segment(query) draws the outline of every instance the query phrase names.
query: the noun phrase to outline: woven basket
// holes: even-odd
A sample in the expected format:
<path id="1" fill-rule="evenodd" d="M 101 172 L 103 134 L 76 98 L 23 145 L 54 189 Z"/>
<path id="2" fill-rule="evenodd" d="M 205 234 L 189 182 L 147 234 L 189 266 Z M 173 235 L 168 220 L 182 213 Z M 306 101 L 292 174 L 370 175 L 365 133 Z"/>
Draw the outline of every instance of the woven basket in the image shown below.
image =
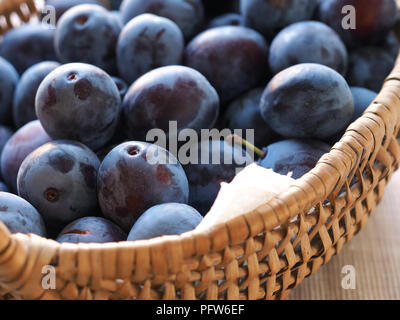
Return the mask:
<path id="1" fill-rule="evenodd" d="M 307 277 L 313 274 L 334 255 L 339 253 L 346 243 L 363 228 L 373 210 L 384 194 L 384 189 L 393 172 L 399 166 L 400 150 L 398 137 L 400 121 L 400 59 L 387 79 L 379 95 L 362 117 L 350 126 L 342 139 L 334 146 L 329 154 L 324 155 L 315 168 L 288 189 L 257 209 L 224 224 L 216 225 L 208 232 L 191 231 L 180 236 L 167 236 L 145 241 L 98 244 L 62 244 L 33 235 L 11 234 L 0 222 L 0 298 L 7 299 L 233 299 L 283 299 Z M 33 0 L 3 0 L 0 4 L 0 11 L 8 22 L 10 12 L 17 12 L 24 22 L 28 19 L 18 8 L 19 3 L 27 3 L 31 15 L 36 12 Z M 48 265 L 54 266 L 56 273 L 56 290 L 46 290 L 42 288 L 43 268 Z"/>

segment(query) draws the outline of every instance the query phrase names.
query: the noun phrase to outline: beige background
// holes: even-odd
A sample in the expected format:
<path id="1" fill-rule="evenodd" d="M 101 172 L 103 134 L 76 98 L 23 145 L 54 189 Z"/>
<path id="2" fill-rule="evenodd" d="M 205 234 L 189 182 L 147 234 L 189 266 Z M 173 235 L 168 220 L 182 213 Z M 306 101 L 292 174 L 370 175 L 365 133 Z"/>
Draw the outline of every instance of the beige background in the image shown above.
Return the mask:
<path id="1" fill-rule="evenodd" d="M 400 299 L 400 170 L 393 177 L 386 189 L 384 198 L 372 214 L 370 219 L 363 230 L 347 244 L 339 255 L 332 258 L 328 264 L 322 267 L 311 277 L 304 280 L 291 294 L 288 299 L 330 299 L 363 299 L 391 299 Z M 340 272 L 345 265 L 353 265 L 356 273 L 356 290 L 344 290 L 341 285 L 342 279 L 345 275 Z"/>

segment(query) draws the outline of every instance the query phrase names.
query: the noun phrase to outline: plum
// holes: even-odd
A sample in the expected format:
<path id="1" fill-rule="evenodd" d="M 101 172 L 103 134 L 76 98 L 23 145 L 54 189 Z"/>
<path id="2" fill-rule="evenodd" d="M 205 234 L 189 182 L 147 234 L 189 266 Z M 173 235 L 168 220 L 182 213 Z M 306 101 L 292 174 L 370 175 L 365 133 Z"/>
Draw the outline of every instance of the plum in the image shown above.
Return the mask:
<path id="1" fill-rule="evenodd" d="M 68 10 L 60 19 L 57 25 L 54 42 L 56 53 L 62 63 L 81 62 L 95 65 L 107 72 L 111 74 L 116 74 L 117 70 L 116 63 L 116 48 L 119 35 L 122 27 L 118 19 L 103 7 L 98 5 L 90 4 L 82 4 L 74 7 Z"/>
<path id="2" fill-rule="evenodd" d="M 319 2 L 317 13 L 318 19 L 332 27 L 341 37 L 348 47 L 354 47 L 369 44 L 375 44 L 385 38 L 389 32 L 393 29 L 398 19 L 398 10 L 395 0 L 325 0 Z M 345 6 L 352 6 L 355 10 L 355 28 L 343 28 L 343 22 L 347 22 L 346 15 L 342 13 Z"/>
<path id="3" fill-rule="evenodd" d="M 141 76 L 150 71 L 157 68 L 169 65 L 180 65 L 183 56 L 184 44 L 183 34 L 177 25 L 171 20 L 151 14 L 142 14 L 132 19 L 123 29 L 119 37 L 117 47 L 117 57 L 119 74 L 127 83 L 131 84 Z"/>
<path id="4" fill-rule="evenodd" d="M 169 131 L 170 121 L 176 121 L 178 131 L 189 128 L 195 130 L 199 133 L 201 129 L 209 129 L 213 127 L 219 114 L 219 98 L 217 93 L 205 77 L 195 70 L 184 66 L 169 66 L 156 69 L 144 75 L 132 84 L 124 98 L 123 103 L 123 124 L 128 138 L 144 141 L 149 130 L 156 128 L 163 130 L 165 133 Z"/>
<path id="5" fill-rule="evenodd" d="M 13 192 L 17 192 L 17 177 L 20 166 L 24 159 L 33 151 L 44 144 L 49 142 L 52 140 L 45 131 L 38 119 L 28 123 L 15 132 L 5 145 L 1 155 L 1 165 L 0 165 L 2 176 L 7 185 Z"/>
<path id="6" fill-rule="evenodd" d="M 149 239 L 165 235 L 178 235 L 195 229 L 202 220 L 201 214 L 195 209 L 185 204 L 179 203 L 166 203 L 151 207 L 143 213 L 133 226 L 128 236 L 128 241 L 143 240 Z"/>
<path id="7" fill-rule="evenodd" d="M 226 13 L 212 19 L 208 24 L 208 28 L 212 28 L 226 26 L 244 26 L 244 21 L 243 16 L 237 13 Z"/>
<path id="8" fill-rule="evenodd" d="M 94 4 L 101 5 L 101 2 L 94 0 L 46 0 L 46 5 L 54 7 L 56 15 L 56 21 L 58 21 L 63 14 L 69 9 L 78 5 L 85 4 Z M 45 16 L 43 15 L 48 13 L 46 12 L 42 14 L 42 19 L 43 17 Z"/>
<path id="9" fill-rule="evenodd" d="M 224 26 L 206 30 L 195 37 L 187 46 L 185 52 L 185 65 L 197 70 L 207 78 L 217 91 L 223 105 L 236 98 L 243 93 L 253 88 L 266 79 L 268 75 L 268 45 L 262 36 L 257 32 L 248 28 L 237 26 Z"/>
<path id="10" fill-rule="evenodd" d="M 365 111 L 371 104 L 376 97 L 377 93 L 365 88 L 359 87 L 350 87 L 354 102 L 354 113 L 352 118 L 350 122 L 351 123 L 355 121 L 362 116 Z M 341 139 L 345 132 L 347 127 L 340 132 L 329 139 L 327 141 L 332 145 Z"/>
<path id="11" fill-rule="evenodd" d="M 126 24 L 133 18 L 144 13 L 150 13 L 167 18 L 175 22 L 179 26 L 183 33 L 186 40 L 187 40 L 194 36 L 201 28 L 204 18 L 204 8 L 201 0 L 124 0 L 121 5 L 120 10 L 123 23 Z"/>
<path id="12" fill-rule="evenodd" d="M 393 58 L 395 61 L 396 59 L 400 49 L 400 43 L 398 38 L 397 37 L 395 32 L 393 31 L 389 33 L 389 34 L 384 40 L 381 44 L 377 45 L 383 47 Z"/>
<path id="13" fill-rule="evenodd" d="M 326 143 L 318 140 L 304 139 L 290 139 L 284 140 L 272 144 L 263 149 L 264 153 L 260 158 L 257 164 L 268 169 L 272 169 L 277 173 L 284 175 L 292 174 L 292 178 L 297 179 L 301 177 L 315 167 L 315 166 L 319 160 L 324 154 L 329 152 L 331 147 Z"/>
<path id="14" fill-rule="evenodd" d="M 47 235 L 46 228 L 42 217 L 39 213 L 30 203 L 18 196 L 7 192 L 0 192 L 0 221 L 4 223 L 10 231 L 12 233 L 22 233 L 26 234 L 31 233 L 44 237 Z"/>
<path id="15" fill-rule="evenodd" d="M 12 136 L 14 133 L 11 128 L 1 125 L 0 126 L 0 155 L 3 150 L 5 146 L 8 141 Z"/>
<path id="16" fill-rule="evenodd" d="M 143 142 L 129 141 L 118 146 L 109 152 L 101 164 L 98 176 L 98 195 L 100 206 L 105 217 L 115 222 L 127 233 L 143 212 L 155 205 L 168 202 L 187 203 L 189 194 L 188 180 L 180 163 L 166 149 Z"/>
<path id="17" fill-rule="evenodd" d="M 371 104 L 377 96 L 378 94 L 375 92 L 365 88 L 359 87 L 350 87 L 354 101 L 354 105 L 355 111 L 351 122 L 353 122 L 359 118 Z"/>
<path id="18" fill-rule="evenodd" d="M 189 205 L 197 209 L 203 216 L 207 214 L 215 200 L 218 194 L 222 182 L 231 182 L 238 171 L 247 165 L 253 162 L 253 157 L 239 146 L 231 144 L 223 140 L 203 140 L 191 146 L 191 150 L 197 150 L 197 158 L 184 165 L 184 169 L 189 182 Z"/>
<path id="19" fill-rule="evenodd" d="M 347 77 L 348 81 L 351 86 L 357 86 L 366 88 L 374 91 L 379 92 L 386 77 L 389 75 L 393 68 L 395 63 L 395 59 L 385 47 L 367 46 L 365 47 L 360 47 L 350 52 L 349 65 L 349 69 Z"/>
<path id="20" fill-rule="evenodd" d="M 5 126 L 0 125 L 0 156 L 1 158 L 1 154 L 5 146 L 8 141 L 12 136 L 14 133 L 11 129 Z M 1 160 L 0 162 L 0 169 L 1 167 Z M 0 171 L 0 178 L 1 176 L 1 169 Z M 0 190 L 3 191 L 5 190 Z"/>
<path id="21" fill-rule="evenodd" d="M 98 210 L 97 192 L 96 188 L 97 172 L 100 162 L 96 155 L 88 148 L 84 145 L 80 143 L 72 141 L 64 141 L 60 140 L 47 143 L 38 148 L 26 157 L 19 170 L 17 178 L 18 194 L 37 208 L 42 214 L 49 229 L 54 230 L 60 229 L 73 220 L 86 216 L 92 215 L 91 213 Z"/>
<path id="22" fill-rule="evenodd" d="M 240 0 L 240 11 L 244 18 L 245 26 L 256 30 L 268 38 L 272 38 L 281 29 L 291 24 L 299 21 L 311 19 L 317 6 L 318 0 L 249 0 Z"/>
<path id="23" fill-rule="evenodd" d="M 0 91 L 0 124 L 7 125 L 12 122 L 12 112 L 13 96 L 14 92 L 19 80 L 19 76 L 13 65 L 6 60 L 0 56 L 0 84 L 1 82 Z"/>
<path id="24" fill-rule="evenodd" d="M 354 104 L 350 89 L 346 81 L 338 72 L 324 65 L 310 63 L 294 65 L 282 71 L 273 78 L 266 87 L 262 97 L 260 106 L 262 116 L 272 129 L 282 136 L 288 138 L 314 138 L 323 140 L 332 136 L 339 132 L 349 124 L 354 112 Z"/>
<path id="25" fill-rule="evenodd" d="M 108 143 L 114 134 L 120 118 L 121 100 L 119 90 L 111 77 L 101 69 L 93 65 L 81 63 L 73 63 L 60 66 L 46 76 L 38 88 L 35 104 L 35 108 L 37 116 L 47 133 L 54 139 L 79 141 L 94 150 L 99 149 Z"/>
<path id="26" fill-rule="evenodd" d="M 254 141 L 248 141 L 258 145 L 263 146 L 271 143 L 279 137 L 269 126 L 262 117 L 260 111 L 260 103 L 264 88 L 255 88 L 244 94 L 232 102 L 231 102 L 224 115 L 223 123 L 225 127 L 230 129 L 233 131 L 236 129 L 241 129 L 244 135 L 246 129 L 254 129 Z"/>
<path id="27" fill-rule="evenodd" d="M 18 129 L 29 122 L 37 119 L 35 109 L 35 99 L 37 90 L 40 84 L 46 76 L 56 68 L 60 66 L 59 62 L 49 61 L 43 61 L 32 66 L 23 73 L 15 89 L 12 111 L 14 124 Z"/>
<path id="28" fill-rule="evenodd" d="M 0 55 L 10 62 L 15 68 L 19 74 L 21 74 L 32 65 L 44 61 L 57 61 L 57 57 L 53 45 L 55 30 L 52 28 L 44 24 L 31 22 L 31 23 L 24 24 L 7 32 L 4 36 L 0 45 Z"/>
<path id="29" fill-rule="evenodd" d="M 270 47 L 269 64 L 271 70 L 275 74 L 291 66 L 302 63 L 319 63 L 330 67 L 344 76 L 346 75 L 348 64 L 348 55 L 347 50 L 343 42 L 334 30 L 321 22 L 315 21 L 302 21 L 290 25 L 279 32 L 272 42 Z"/>
<path id="30" fill-rule="evenodd" d="M 67 225 L 60 233 L 55 241 L 62 242 L 75 243 L 99 243 L 116 242 L 125 241 L 127 237 L 126 233 L 114 223 L 101 217 L 84 217 L 76 220 Z"/>

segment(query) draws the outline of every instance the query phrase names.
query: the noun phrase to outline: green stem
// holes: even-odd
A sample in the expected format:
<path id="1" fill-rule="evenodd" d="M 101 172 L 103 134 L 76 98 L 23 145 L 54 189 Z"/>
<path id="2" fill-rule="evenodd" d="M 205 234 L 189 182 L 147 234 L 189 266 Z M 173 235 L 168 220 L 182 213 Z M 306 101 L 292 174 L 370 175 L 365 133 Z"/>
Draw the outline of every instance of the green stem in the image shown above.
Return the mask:
<path id="1" fill-rule="evenodd" d="M 260 149 L 246 140 L 241 137 L 237 135 L 233 134 L 234 135 L 229 135 L 226 139 L 229 141 L 234 141 L 232 142 L 240 144 L 248 149 L 252 150 L 257 155 L 260 157 L 262 156 L 264 152 Z"/>

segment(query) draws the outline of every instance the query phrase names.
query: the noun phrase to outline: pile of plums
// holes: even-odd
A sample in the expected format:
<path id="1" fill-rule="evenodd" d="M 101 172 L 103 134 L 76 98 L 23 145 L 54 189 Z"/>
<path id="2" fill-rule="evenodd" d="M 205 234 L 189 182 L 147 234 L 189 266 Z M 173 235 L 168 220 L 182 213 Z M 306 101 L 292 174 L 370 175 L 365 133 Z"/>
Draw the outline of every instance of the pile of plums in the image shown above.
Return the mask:
<path id="1" fill-rule="evenodd" d="M 194 229 L 209 211 L 218 194 L 222 182 L 230 182 L 239 170 L 252 162 L 283 175 L 290 174 L 297 180 L 310 170 L 373 101 L 394 64 L 400 46 L 393 29 L 399 16 L 395 0 L 240 0 L 130 0 L 102 2 L 78 0 L 49 0 L 45 3 L 55 7 L 56 26 L 33 21 L 7 32 L 0 41 L 0 192 L 0 220 L 14 233 L 33 233 L 62 242 L 109 242 L 148 239 L 165 235 L 178 235 Z M 196 151 L 195 162 L 182 162 L 182 153 L 170 150 L 172 140 L 193 133 L 200 137 L 204 130 L 254 130 L 254 142 L 254 150 L 262 150 L 255 157 L 239 145 L 222 138 L 192 141 L 190 149 Z M 149 140 L 148 134 L 156 129 L 166 133 L 167 142 L 164 147 Z M 176 132 L 170 132 L 171 121 L 176 123 Z M 186 142 L 179 139 L 179 148 Z"/>

